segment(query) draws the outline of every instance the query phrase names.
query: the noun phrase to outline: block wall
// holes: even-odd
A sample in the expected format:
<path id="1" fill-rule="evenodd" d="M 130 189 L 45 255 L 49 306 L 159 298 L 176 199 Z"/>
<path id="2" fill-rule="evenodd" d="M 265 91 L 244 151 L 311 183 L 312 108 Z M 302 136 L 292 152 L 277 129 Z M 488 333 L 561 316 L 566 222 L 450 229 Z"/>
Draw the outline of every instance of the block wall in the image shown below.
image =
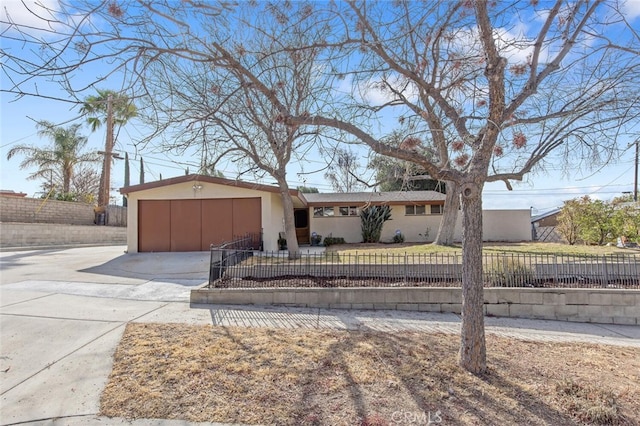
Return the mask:
<path id="1" fill-rule="evenodd" d="M 432 312 L 461 313 L 461 288 L 287 288 L 253 289 L 219 289 L 202 287 L 191 291 L 191 304 L 243 304 L 299 306 L 303 307 L 389 310 L 406 310 Z M 578 322 L 607 323 L 640 325 L 640 290 L 596 289 L 543 289 L 489 288 L 484 291 L 484 310 L 486 315 L 492 316 L 571 321 Z"/>
<path id="2" fill-rule="evenodd" d="M 0 196 L 0 222 L 37 223 L 57 223 L 79 225 L 93 225 L 95 217 L 93 206 L 81 203 L 18 197 L 8 196 Z"/>

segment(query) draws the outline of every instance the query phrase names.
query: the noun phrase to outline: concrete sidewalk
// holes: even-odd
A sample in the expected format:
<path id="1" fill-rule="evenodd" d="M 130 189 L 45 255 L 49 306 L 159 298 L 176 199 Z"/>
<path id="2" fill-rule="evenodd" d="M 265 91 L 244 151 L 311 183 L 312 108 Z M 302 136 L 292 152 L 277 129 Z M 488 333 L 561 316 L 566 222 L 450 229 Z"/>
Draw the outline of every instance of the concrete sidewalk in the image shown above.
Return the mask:
<path id="1" fill-rule="evenodd" d="M 330 328 L 348 330 L 373 330 L 389 332 L 408 330 L 435 333 L 460 333 L 460 319 L 458 315 L 391 311 L 356 311 L 246 306 L 234 307 L 204 305 L 189 306 L 189 288 L 206 280 L 206 259 L 200 254 L 177 256 L 120 256 L 115 249 L 98 252 L 92 249 L 74 249 L 70 251 L 34 252 L 18 254 L 0 253 L 2 268 L 0 279 L 0 327 L 1 334 L 0 363 L 0 424 L 73 425 L 187 425 L 189 422 L 152 419 L 131 420 L 99 417 L 99 399 L 112 367 L 113 354 L 128 322 L 161 322 L 251 327 L 308 328 Z M 486 318 L 487 333 L 521 339 L 550 342 L 585 342 L 640 347 L 640 326 L 606 325 L 498 318 Z"/>

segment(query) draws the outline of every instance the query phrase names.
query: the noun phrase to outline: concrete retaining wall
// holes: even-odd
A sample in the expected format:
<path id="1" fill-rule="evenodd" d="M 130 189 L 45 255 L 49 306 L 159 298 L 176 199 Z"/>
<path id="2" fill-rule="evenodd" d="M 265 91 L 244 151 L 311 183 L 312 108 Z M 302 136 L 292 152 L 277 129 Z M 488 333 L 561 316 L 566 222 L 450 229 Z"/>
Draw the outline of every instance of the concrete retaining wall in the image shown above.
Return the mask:
<path id="1" fill-rule="evenodd" d="M 410 310 L 415 311 L 461 313 L 461 288 L 276 288 L 254 289 L 211 289 L 203 287 L 191 291 L 191 304 L 237 304 L 278 305 L 343 309 Z M 594 289 L 533 289 L 511 288 L 488 288 L 484 290 L 485 304 L 485 315 L 583 322 L 628 324 L 640 324 L 640 290 Z"/>
<path id="2" fill-rule="evenodd" d="M 0 223 L 0 245 L 3 249 L 17 247 L 55 246 L 60 245 L 126 245 L 126 228 L 118 227 L 70 225 L 58 224 L 18 223 Z"/>

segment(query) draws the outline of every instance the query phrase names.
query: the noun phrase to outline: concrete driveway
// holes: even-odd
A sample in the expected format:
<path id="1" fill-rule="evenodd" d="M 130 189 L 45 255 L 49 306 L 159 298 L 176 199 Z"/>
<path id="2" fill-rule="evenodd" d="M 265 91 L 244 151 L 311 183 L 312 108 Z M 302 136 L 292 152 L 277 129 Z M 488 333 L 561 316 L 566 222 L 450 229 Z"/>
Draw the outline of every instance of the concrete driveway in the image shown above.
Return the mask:
<path id="1" fill-rule="evenodd" d="M 99 417 L 99 400 L 112 368 L 113 354 L 127 324 L 131 322 L 162 322 L 254 327 L 363 329 L 391 332 L 409 330 L 433 333 L 460 333 L 460 320 L 457 315 L 390 311 L 354 311 L 252 306 L 189 306 L 189 292 L 192 287 L 204 283 L 208 274 L 208 253 L 166 253 L 124 254 L 124 246 L 31 251 L 0 252 L 0 425 L 7 425 L 185 425 L 189 422 L 157 419 L 129 419 Z M 576 341 L 640 347 L 640 327 L 527 320 L 508 318 L 486 318 L 487 334 L 550 342 Z"/>
<path id="2" fill-rule="evenodd" d="M 204 283 L 208 275 L 208 253 L 166 253 L 124 254 L 125 246 L 0 252 L 0 424 L 101 424 L 182 424 L 186 423 L 155 420 L 131 420 L 98 418 L 100 396 L 112 367 L 113 353 L 128 322 L 154 316 L 164 309 L 168 311 L 161 316 L 170 321 L 176 309 L 189 312 L 189 292 L 192 286 Z M 209 312 L 201 311 L 203 323 L 212 321 Z"/>

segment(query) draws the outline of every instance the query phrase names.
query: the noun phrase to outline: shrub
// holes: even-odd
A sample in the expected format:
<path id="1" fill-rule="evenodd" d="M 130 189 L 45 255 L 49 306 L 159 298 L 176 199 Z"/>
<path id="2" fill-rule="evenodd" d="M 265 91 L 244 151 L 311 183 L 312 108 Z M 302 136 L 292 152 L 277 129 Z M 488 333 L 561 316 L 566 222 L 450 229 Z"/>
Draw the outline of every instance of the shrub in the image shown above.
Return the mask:
<path id="1" fill-rule="evenodd" d="M 314 232 L 313 232 L 310 238 L 310 242 L 312 246 L 319 246 L 322 240 L 322 236 Z"/>
<path id="2" fill-rule="evenodd" d="M 379 242 L 384 222 L 391 219 L 391 211 L 389 205 L 383 206 L 369 206 L 361 211 L 361 227 L 363 242 L 366 243 L 375 243 Z"/>
<path id="3" fill-rule="evenodd" d="M 503 287 L 523 287 L 532 282 L 534 278 L 533 273 L 529 267 L 516 258 L 503 256 L 505 257 L 499 257 L 491 258 L 484 268 L 488 283 L 492 286 Z"/>
<path id="4" fill-rule="evenodd" d="M 278 244 L 279 250 L 286 250 L 287 248 L 287 242 L 286 238 L 281 235 L 279 235 L 278 240 Z"/>
<path id="5" fill-rule="evenodd" d="M 332 245 L 341 244 L 345 244 L 345 241 L 343 237 L 336 237 L 328 236 L 330 237 L 325 237 L 324 240 L 323 244 L 327 247 Z"/>
<path id="6" fill-rule="evenodd" d="M 577 382 L 571 379 L 564 379 L 556 384 L 555 389 L 555 393 L 559 397 L 561 406 L 571 415 L 582 423 L 602 425 L 609 424 L 620 424 L 624 422 L 624 416 L 620 411 L 618 404 L 616 395 L 610 390 L 595 386 L 591 384 L 585 384 Z"/>

